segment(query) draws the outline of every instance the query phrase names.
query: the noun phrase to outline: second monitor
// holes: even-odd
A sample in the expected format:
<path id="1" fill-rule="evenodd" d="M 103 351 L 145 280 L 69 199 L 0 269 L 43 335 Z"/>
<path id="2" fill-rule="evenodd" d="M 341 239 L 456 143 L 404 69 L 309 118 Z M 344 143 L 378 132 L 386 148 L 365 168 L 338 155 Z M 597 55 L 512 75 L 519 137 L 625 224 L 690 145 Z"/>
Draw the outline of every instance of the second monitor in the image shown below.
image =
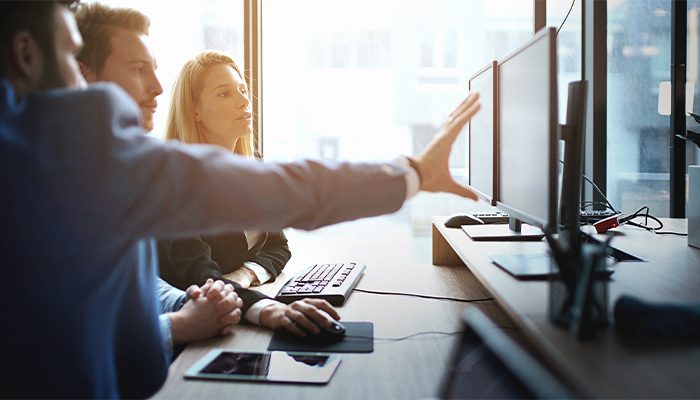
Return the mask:
<path id="1" fill-rule="evenodd" d="M 497 206 L 511 215 L 509 226 L 495 225 L 464 226 L 464 230 L 475 240 L 540 240 L 543 236 L 542 230 L 557 226 L 558 146 L 557 76 L 556 30 L 551 27 L 540 31 L 524 45 L 499 62 L 497 66 L 497 116 L 496 120 L 497 146 L 495 169 L 497 185 L 494 190 Z"/>

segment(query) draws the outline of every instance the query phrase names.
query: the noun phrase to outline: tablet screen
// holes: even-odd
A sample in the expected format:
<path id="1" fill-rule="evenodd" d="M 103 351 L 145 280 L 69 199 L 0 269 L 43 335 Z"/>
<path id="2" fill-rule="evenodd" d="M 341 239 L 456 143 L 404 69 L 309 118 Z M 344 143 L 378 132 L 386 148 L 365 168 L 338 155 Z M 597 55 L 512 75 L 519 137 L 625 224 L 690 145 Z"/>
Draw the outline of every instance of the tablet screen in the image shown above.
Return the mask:
<path id="1" fill-rule="evenodd" d="M 320 383 L 327 383 L 340 362 L 340 358 L 336 355 L 312 353 L 290 353 L 278 351 L 272 352 L 234 352 L 219 349 L 213 350 L 186 372 L 185 377 L 191 378 L 258 381 L 279 382 Z"/>

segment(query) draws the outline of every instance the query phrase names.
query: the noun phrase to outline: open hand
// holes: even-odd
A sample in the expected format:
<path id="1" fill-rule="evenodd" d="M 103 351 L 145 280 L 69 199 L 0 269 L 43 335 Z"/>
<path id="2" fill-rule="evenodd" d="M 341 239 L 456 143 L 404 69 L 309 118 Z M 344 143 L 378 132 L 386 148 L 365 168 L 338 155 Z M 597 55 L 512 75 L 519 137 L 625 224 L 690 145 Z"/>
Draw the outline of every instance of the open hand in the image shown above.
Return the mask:
<path id="1" fill-rule="evenodd" d="M 414 159 L 421 179 L 420 189 L 429 192 L 447 192 L 459 195 L 477 201 L 477 195 L 470 189 L 457 183 L 450 174 L 449 167 L 449 157 L 454 143 L 465 125 L 480 109 L 479 93 L 471 93 L 449 116 L 439 132 L 424 151 Z"/>

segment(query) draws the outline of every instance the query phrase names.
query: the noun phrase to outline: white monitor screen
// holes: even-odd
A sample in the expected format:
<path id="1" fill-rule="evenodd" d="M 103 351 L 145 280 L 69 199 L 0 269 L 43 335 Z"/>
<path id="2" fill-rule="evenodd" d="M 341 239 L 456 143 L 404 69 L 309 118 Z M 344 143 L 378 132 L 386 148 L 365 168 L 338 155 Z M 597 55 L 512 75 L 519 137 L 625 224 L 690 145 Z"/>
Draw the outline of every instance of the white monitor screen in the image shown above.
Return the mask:
<path id="1" fill-rule="evenodd" d="M 469 185 L 479 193 L 483 199 L 490 202 L 494 197 L 494 130 L 494 92 L 495 70 L 492 63 L 469 80 L 469 88 L 471 92 L 480 92 L 481 110 L 471 119 L 469 127 Z"/>
<path id="2" fill-rule="evenodd" d="M 556 48 L 553 29 L 539 34 L 524 46 L 499 63 L 498 72 L 499 110 L 498 114 L 499 144 L 499 204 L 513 216 L 527 223 L 543 226 L 549 223 L 556 223 L 550 219 L 556 218 L 556 199 L 549 190 L 556 192 L 557 101 L 556 96 Z"/>

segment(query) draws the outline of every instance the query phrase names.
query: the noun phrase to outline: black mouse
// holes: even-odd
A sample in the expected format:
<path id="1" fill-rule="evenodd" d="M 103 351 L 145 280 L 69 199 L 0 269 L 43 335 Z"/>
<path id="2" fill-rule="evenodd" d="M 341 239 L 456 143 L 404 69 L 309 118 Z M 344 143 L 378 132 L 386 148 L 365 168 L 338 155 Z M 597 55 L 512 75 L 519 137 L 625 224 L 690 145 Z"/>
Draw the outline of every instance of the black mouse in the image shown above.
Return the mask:
<path id="1" fill-rule="evenodd" d="M 482 220 L 474 216 L 467 214 L 457 214 L 448 218 L 444 223 L 445 226 L 449 228 L 459 228 L 463 225 L 480 225 L 485 223 Z"/>
<path id="2" fill-rule="evenodd" d="M 330 328 L 315 321 L 313 321 L 320 330 L 321 333 L 315 334 L 306 330 L 307 336 L 304 340 L 310 343 L 323 344 L 330 344 L 342 341 L 346 333 L 345 327 L 337 321 L 333 321 Z"/>

